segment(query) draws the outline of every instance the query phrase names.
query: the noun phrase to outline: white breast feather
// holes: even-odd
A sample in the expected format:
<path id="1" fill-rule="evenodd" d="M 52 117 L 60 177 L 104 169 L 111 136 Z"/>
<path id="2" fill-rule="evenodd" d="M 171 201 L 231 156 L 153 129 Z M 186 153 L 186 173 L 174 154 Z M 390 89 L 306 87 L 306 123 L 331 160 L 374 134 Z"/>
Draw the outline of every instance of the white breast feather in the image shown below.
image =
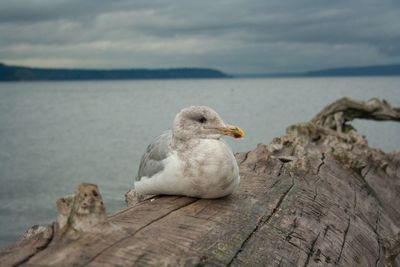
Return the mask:
<path id="1" fill-rule="evenodd" d="M 168 157 L 162 161 L 165 167 L 161 172 L 151 177 L 143 177 L 138 181 L 135 182 L 135 188 L 136 192 L 143 195 L 150 194 L 184 195 L 205 198 L 218 198 L 229 194 L 233 192 L 239 184 L 240 178 L 236 161 L 230 149 L 223 140 L 203 139 L 200 144 L 193 148 L 190 159 L 180 159 L 176 151 L 175 151 Z M 190 160 L 192 168 L 189 173 L 190 177 L 186 177 L 183 172 L 185 164 L 184 160 Z M 225 188 L 221 188 L 221 183 L 226 183 L 226 179 L 223 181 L 217 179 L 227 177 L 233 181 Z"/>

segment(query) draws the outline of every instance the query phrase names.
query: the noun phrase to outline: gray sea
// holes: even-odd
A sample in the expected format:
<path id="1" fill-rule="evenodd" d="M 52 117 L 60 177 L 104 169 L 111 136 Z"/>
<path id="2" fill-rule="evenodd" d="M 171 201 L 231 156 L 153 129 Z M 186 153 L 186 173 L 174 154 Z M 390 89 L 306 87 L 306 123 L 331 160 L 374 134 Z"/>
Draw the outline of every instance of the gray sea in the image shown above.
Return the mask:
<path id="1" fill-rule="evenodd" d="M 395 106 L 400 106 L 400 77 L 367 78 L 297 78 L 190 80 L 111 81 L 55 82 L 24 82 L 0 83 L 0 247 L 15 240 L 29 227 L 35 224 L 46 224 L 56 219 L 55 199 L 73 192 L 80 182 L 98 183 L 109 213 L 123 207 L 123 195 L 131 186 L 142 154 L 154 137 L 170 127 L 175 114 L 181 109 L 190 105 L 206 105 L 215 109 L 227 123 L 238 125 L 246 131 L 246 138 L 239 140 L 227 139 L 235 152 L 246 151 L 254 148 L 259 143 L 269 143 L 272 138 L 283 134 L 286 127 L 292 124 L 309 120 L 326 105 L 343 96 L 364 100 L 377 96 L 386 99 Z M 391 122 L 375 122 L 357 121 L 353 124 L 369 139 L 370 145 L 388 151 L 400 149 L 400 124 Z"/>

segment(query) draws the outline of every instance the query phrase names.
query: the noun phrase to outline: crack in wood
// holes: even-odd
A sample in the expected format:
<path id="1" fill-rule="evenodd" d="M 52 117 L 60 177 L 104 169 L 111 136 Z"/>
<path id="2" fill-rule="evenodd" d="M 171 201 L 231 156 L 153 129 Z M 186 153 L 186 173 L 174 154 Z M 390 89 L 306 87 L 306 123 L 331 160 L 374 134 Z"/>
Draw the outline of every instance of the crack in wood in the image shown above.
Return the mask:
<path id="1" fill-rule="evenodd" d="M 277 177 L 280 177 L 282 173 L 283 168 L 285 164 L 285 162 L 282 162 L 282 163 L 278 172 Z"/>
<path id="2" fill-rule="evenodd" d="M 360 175 L 362 177 L 365 184 L 364 185 L 361 189 L 365 189 L 368 195 L 372 195 L 376 200 L 380 206 L 384 206 L 380 198 L 376 192 L 371 185 L 370 185 L 366 179 L 366 177 L 371 170 L 372 169 L 373 169 L 372 167 L 366 170 L 368 171 L 363 175 L 361 170 Z"/>
<path id="3" fill-rule="evenodd" d="M 330 227 L 331 226 L 327 225 L 326 226 L 324 229 L 323 236 L 325 239 L 325 235 L 326 237 L 328 230 L 329 232 Z"/>
<path id="4" fill-rule="evenodd" d="M 374 167 L 368 166 L 368 168 L 367 170 L 363 175 L 362 173 L 362 169 L 359 173 L 360 176 L 362 177 L 364 184 L 361 188 L 362 191 L 364 189 L 367 193 L 368 195 L 372 195 L 378 203 L 380 206 L 384 206 L 379 196 L 373 188 L 368 182 L 366 179 L 367 175 L 369 174 L 371 170 L 376 169 L 376 167 Z M 363 167 L 366 168 L 367 168 L 367 167 Z"/>
<path id="5" fill-rule="evenodd" d="M 353 197 L 354 195 L 353 200 L 353 206 L 354 214 L 356 209 L 357 203 L 357 193 L 355 188 L 353 188 L 354 192 Z"/>
<path id="6" fill-rule="evenodd" d="M 239 165 L 243 164 L 247 159 L 249 154 L 251 151 L 247 151 L 249 152 L 245 153 L 244 159 L 239 163 Z"/>
<path id="7" fill-rule="evenodd" d="M 257 161 L 252 168 L 252 171 L 255 172 L 256 172 L 257 165 Z"/>
<path id="8" fill-rule="evenodd" d="M 375 232 L 378 245 L 378 258 L 377 258 L 375 263 L 375 267 L 378 267 L 381 260 L 382 254 L 381 242 L 381 238 L 379 232 L 379 227 L 380 217 L 381 215 L 379 210 L 378 209 L 377 217 L 376 219 L 374 232 Z"/>
<path id="9" fill-rule="evenodd" d="M 282 180 L 278 179 L 268 188 L 271 189 L 277 185 L 277 184 Z"/>
<path id="10" fill-rule="evenodd" d="M 159 217 L 140 227 L 135 231 L 133 233 L 118 240 L 109 246 L 99 251 L 96 255 L 91 258 L 84 264 L 81 266 L 85 266 L 92 262 L 98 257 L 104 253 L 107 250 L 128 239 L 134 236 L 142 230 L 152 224 L 166 217 L 176 211 L 186 207 L 190 205 L 199 200 L 200 199 L 195 199 L 184 205 L 178 207 Z"/>
<path id="11" fill-rule="evenodd" d="M 319 232 L 314 240 L 312 241 L 310 249 L 308 253 L 307 252 L 307 257 L 305 262 L 304 267 L 308 266 L 309 262 L 311 258 L 314 253 L 315 249 L 315 245 L 320 235 L 320 232 Z"/>
<path id="12" fill-rule="evenodd" d="M 290 231 L 287 235 L 285 239 L 285 240 L 289 241 L 291 238 L 291 237 L 298 225 L 297 221 L 298 217 L 295 217 L 293 221 L 292 227 Z"/>
<path id="13" fill-rule="evenodd" d="M 314 191 L 313 200 L 315 201 L 317 197 L 318 193 L 318 187 L 317 185 L 321 178 L 319 175 L 320 170 L 321 168 L 325 163 L 325 153 L 322 152 L 321 155 L 321 163 L 318 165 L 317 170 L 317 174 L 316 172 L 317 177 L 316 181 L 314 183 L 315 187 L 314 185 Z"/>
<path id="14" fill-rule="evenodd" d="M 340 252 L 338 258 L 335 263 L 338 264 L 340 262 L 342 255 L 343 251 L 346 241 L 348 232 L 350 227 L 351 221 L 350 217 L 349 216 L 347 226 L 344 232 L 343 240 L 341 246 Z"/>
<path id="15" fill-rule="evenodd" d="M 367 166 L 365 167 L 364 166 L 364 170 L 366 168 L 368 169 L 366 171 L 363 175 L 362 172 L 363 168 L 360 173 L 361 173 L 362 178 L 365 180 L 366 177 L 372 168 L 371 166 Z"/>
<path id="16" fill-rule="evenodd" d="M 232 264 L 237 258 L 249 241 L 252 236 L 264 225 L 268 223 L 274 215 L 279 209 L 284 200 L 285 200 L 295 186 L 294 179 L 294 177 L 292 177 L 292 183 L 289 187 L 280 198 L 270 214 L 267 216 L 262 216 L 258 221 L 253 230 L 246 238 L 242 243 L 240 247 L 232 258 L 227 265 L 227 266 L 231 266 Z"/>
<path id="17" fill-rule="evenodd" d="M 294 177 L 292 177 L 292 183 L 286 192 L 282 195 L 277 204 L 274 208 L 271 214 L 270 215 L 263 224 L 268 223 L 273 216 L 278 210 L 280 207 L 282 203 L 287 197 L 294 187 L 295 185 L 294 181 Z"/>
<path id="18" fill-rule="evenodd" d="M 307 242 L 307 238 L 306 240 L 305 238 L 300 235 L 302 234 L 299 234 L 295 232 L 290 236 L 300 240 Z"/>
<path id="19" fill-rule="evenodd" d="M 313 199 L 315 201 L 317 197 L 318 193 L 318 187 L 317 185 L 320 179 L 319 175 L 317 178 L 317 179 L 314 184 L 315 184 L 314 188 L 314 192 Z"/>
<path id="20" fill-rule="evenodd" d="M 321 163 L 318 165 L 317 170 L 317 174 L 318 176 L 321 168 L 325 163 L 325 153 L 322 152 L 321 155 L 322 153 L 321 158 Z"/>
<path id="21" fill-rule="evenodd" d="M 303 248 L 296 244 L 291 241 L 287 241 L 287 243 L 288 243 L 302 251 L 306 253 L 308 252 Z"/>

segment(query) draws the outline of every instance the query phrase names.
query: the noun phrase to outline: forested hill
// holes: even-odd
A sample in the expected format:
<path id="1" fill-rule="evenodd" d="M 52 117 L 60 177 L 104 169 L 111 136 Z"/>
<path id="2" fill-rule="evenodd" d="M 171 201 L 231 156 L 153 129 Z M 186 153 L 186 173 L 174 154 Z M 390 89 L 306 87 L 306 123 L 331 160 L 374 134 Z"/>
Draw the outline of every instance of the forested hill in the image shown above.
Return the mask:
<path id="1" fill-rule="evenodd" d="M 302 75 L 307 76 L 313 77 L 318 76 L 395 76 L 400 75 L 400 64 L 394 64 L 392 65 L 379 65 L 360 67 L 347 67 L 327 69 L 312 71 L 307 72 Z"/>
<path id="2" fill-rule="evenodd" d="M 393 64 L 391 65 L 374 65 L 366 66 L 346 67 L 323 69 L 301 72 L 291 72 L 269 73 L 241 74 L 236 75 L 239 77 L 249 77 L 253 78 L 272 77 L 335 77 L 358 76 L 400 76 L 400 64 Z"/>
<path id="3" fill-rule="evenodd" d="M 196 78 L 228 78 L 230 76 L 218 70 L 205 68 L 182 68 L 160 69 L 114 69 L 110 70 L 90 69 L 63 69 L 41 68 L 36 68 L 16 66 L 11 66 L 0 63 L 0 81 L 18 81 L 41 80 L 102 80 L 125 79 L 173 79 Z"/>

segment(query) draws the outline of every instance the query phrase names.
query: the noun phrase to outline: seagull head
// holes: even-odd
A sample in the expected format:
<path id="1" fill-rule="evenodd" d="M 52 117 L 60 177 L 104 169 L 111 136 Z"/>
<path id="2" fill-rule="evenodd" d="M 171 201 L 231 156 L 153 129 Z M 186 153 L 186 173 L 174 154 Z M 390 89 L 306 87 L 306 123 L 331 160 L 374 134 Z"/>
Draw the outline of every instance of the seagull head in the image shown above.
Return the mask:
<path id="1" fill-rule="evenodd" d="M 209 107 L 205 106 L 191 106 L 181 110 L 176 116 L 173 123 L 173 128 L 172 130 L 174 138 L 176 138 L 184 140 L 200 138 L 205 139 L 219 139 L 223 135 L 231 136 L 235 138 L 240 138 L 244 136 L 244 131 L 240 128 L 236 126 L 226 124 L 219 115 L 219 114 Z"/>

